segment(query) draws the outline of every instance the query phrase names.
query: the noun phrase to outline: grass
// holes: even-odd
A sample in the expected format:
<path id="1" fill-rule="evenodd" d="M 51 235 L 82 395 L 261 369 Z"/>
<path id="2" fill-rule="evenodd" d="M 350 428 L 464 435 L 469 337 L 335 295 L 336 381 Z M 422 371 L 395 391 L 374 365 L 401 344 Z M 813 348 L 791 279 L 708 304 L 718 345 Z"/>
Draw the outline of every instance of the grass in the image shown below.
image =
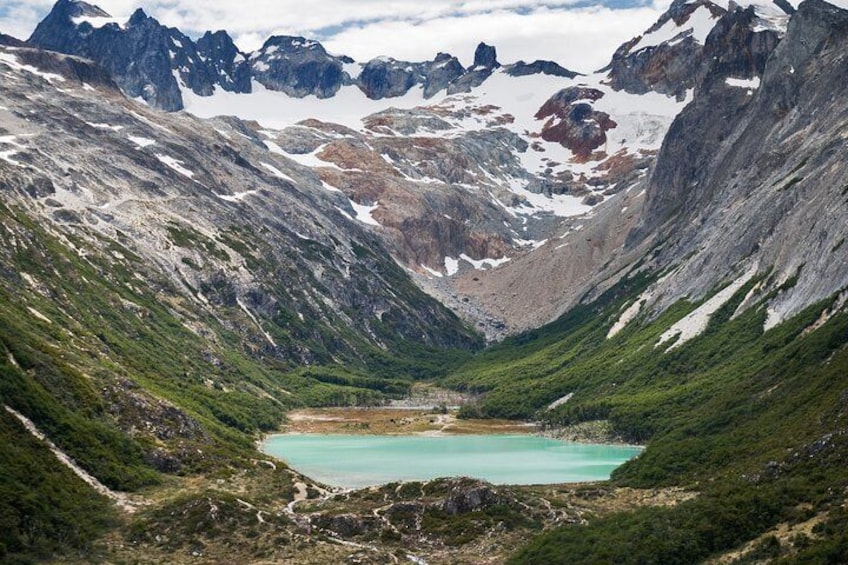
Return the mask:
<path id="1" fill-rule="evenodd" d="M 756 305 L 735 316 L 736 308 L 760 278 L 751 281 L 714 315 L 704 334 L 672 350 L 655 346 L 662 331 L 699 305 L 679 302 L 656 319 L 639 317 L 613 338 L 605 338 L 620 310 L 636 298 L 642 285 L 633 285 L 624 299 L 620 287 L 594 303 L 578 307 L 553 326 L 513 339 L 512 343 L 483 353 L 443 381 L 456 388 L 487 391 L 483 401 L 469 410 L 484 415 L 539 419 L 553 427 L 606 419 L 616 436 L 647 445 L 645 452 L 613 472 L 613 484 L 646 488 L 679 485 L 697 489 L 701 495 L 674 508 L 646 509 L 605 518 L 583 527 L 563 527 L 541 536 L 515 555 L 513 563 L 692 563 L 754 539 L 783 521 L 799 521 L 798 504 L 827 514 L 844 502 L 847 481 L 842 470 L 848 457 L 844 403 L 848 395 L 848 314 L 844 310 L 813 331 L 809 330 L 836 297 L 811 306 L 774 329 L 764 332 L 765 308 Z M 844 540 L 839 533 L 811 540 L 803 554 L 824 551 L 839 555 Z M 573 392 L 569 402 L 552 410 L 545 409 L 553 400 Z M 758 551 L 775 551 L 766 540 Z M 796 549 L 782 547 L 779 552 L 795 555 Z"/>
<path id="2" fill-rule="evenodd" d="M 49 452 L 46 446 L 31 436 L 13 416 L 4 410 L 0 410 L 0 458 L 3 462 L 0 472 L 0 560 L 4 563 L 25 563 L 35 559 L 46 559 L 52 555 L 70 550 L 80 555 L 91 555 L 95 550 L 95 542 L 107 529 L 116 526 L 115 512 L 106 498 L 97 495 Z"/>
<path id="3" fill-rule="evenodd" d="M 280 347 L 271 352 L 265 337 L 246 323 L 232 283 L 224 277 L 209 277 L 199 290 L 215 305 L 215 315 L 195 306 L 170 279 L 149 275 L 140 259 L 120 241 L 99 240 L 110 255 L 80 254 L 32 220 L 25 212 L 0 205 L 0 281 L 0 403 L 26 414 L 63 450 L 106 485 L 121 490 L 149 489 L 174 474 L 231 477 L 252 468 L 257 434 L 279 428 L 287 410 L 304 406 L 373 405 L 408 394 L 414 382 L 425 379 L 482 396 L 463 415 L 540 420 L 551 428 L 604 420 L 616 436 L 649 446 L 640 456 L 614 472 L 613 484 L 649 488 L 676 485 L 698 490 L 699 496 L 673 507 L 635 510 L 543 533 L 513 557 L 515 563 L 555 563 L 565 555 L 574 563 L 691 563 L 758 539 L 753 556 L 808 562 L 838 562 L 845 554 L 845 463 L 848 459 L 845 404 L 848 393 L 848 316 L 844 309 L 815 330 L 810 330 L 835 297 L 813 305 L 777 327 L 763 332 L 766 294 L 741 314 L 736 307 L 768 273 L 745 284 L 712 318 L 704 334 L 673 349 L 655 346 L 664 331 L 702 303 L 681 301 L 655 317 L 644 312 L 610 340 L 609 328 L 655 279 L 644 273 L 628 277 L 593 301 L 578 306 L 552 324 L 472 354 L 480 344 L 461 324 L 416 290 L 400 268 L 361 245 L 354 248 L 363 269 L 350 275 L 359 296 L 392 287 L 397 301 L 415 306 L 351 324 L 362 317 L 355 304 L 340 312 L 309 300 L 285 282 L 287 265 L 248 229 L 228 230 L 216 242 L 179 225 L 169 231 L 174 244 L 197 254 L 185 265 L 202 271 L 201 255 L 216 257 L 219 242 L 240 253 L 246 249 L 259 273 L 276 281 L 268 286 L 280 307 L 263 312 L 260 323 Z M 2 410 L 0 422 L 4 466 L 0 475 L 0 560 L 23 561 L 71 552 L 94 555 L 96 538 L 115 525 L 108 503 L 91 493 Z M 219 543 L 199 533 L 210 512 L 209 499 L 226 512 L 226 528 L 256 528 L 255 516 L 229 494 L 212 491 L 169 500 L 140 517 L 137 528 L 166 526 L 180 533 L 173 542 Z M 419 516 L 428 530 L 460 546 L 497 526 L 533 530 L 517 513 L 494 505 L 484 513 L 445 517 L 436 507 Z M 806 520 L 810 511 L 825 516 L 814 536 L 791 545 L 767 537 L 776 524 Z M 444 324 L 444 335 L 430 339 L 409 338 L 427 324 Z M 66 236 L 76 249 L 86 249 L 98 235 Z M 316 241 L 307 253 L 326 259 L 334 250 Z M 549 410 L 550 403 L 570 393 L 569 402 Z M 774 292 L 786 290 L 798 281 L 797 273 Z M 165 470 L 156 458 L 177 461 Z M 307 367 L 300 359 L 306 350 L 312 362 Z M 291 496 L 290 480 L 281 487 Z"/>
<path id="4" fill-rule="evenodd" d="M 328 310 L 303 323 L 294 308 L 282 307 L 276 321 L 264 319 L 263 324 L 282 344 L 273 356 L 255 344 L 265 342 L 264 336 L 244 335 L 244 313 L 226 298 L 232 287 L 213 277 L 210 299 L 220 299 L 214 314 L 191 301 L 171 280 L 155 273 L 120 238 L 113 240 L 85 231 L 54 236 L 23 210 L 0 205 L 0 402 L 26 415 L 61 449 L 104 484 L 119 491 L 138 491 L 161 483 L 167 474 L 225 476 L 249 467 L 257 455 L 254 443 L 260 432 L 278 429 L 290 407 L 313 405 L 373 405 L 407 392 L 413 379 L 443 372 L 468 353 L 435 354 L 439 347 L 399 338 L 392 324 L 411 324 L 410 320 L 384 320 L 381 332 L 394 335 L 379 348 L 365 331 L 353 330 Z M 90 497 L 90 491 L 59 464 L 3 413 L 4 462 L 0 479 L 5 494 L 0 511 L 5 517 L 0 533 L 0 560 L 24 560 L 91 551 L 92 541 L 112 525 L 108 502 Z M 185 226 L 169 226 L 173 243 L 199 255 L 227 259 L 218 244 Z M 397 286 L 404 299 L 418 300 L 424 310 L 436 303 L 417 292 L 398 266 L 383 268 L 388 285 L 403 277 Z M 287 352 L 297 352 L 314 348 L 331 367 L 298 369 Z M 229 240 L 255 250 L 255 260 L 271 261 L 248 229 L 229 233 Z M 460 347 L 475 341 L 459 322 L 448 324 L 447 336 Z M 201 270 L 204 264 L 193 254 L 185 265 Z M 272 261 L 260 266 L 273 274 L 280 269 Z M 417 364 L 415 358 L 431 358 L 432 362 Z M 16 458 L 27 465 L 6 465 Z M 444 313 L 433 305 L 433 316 Z"/>

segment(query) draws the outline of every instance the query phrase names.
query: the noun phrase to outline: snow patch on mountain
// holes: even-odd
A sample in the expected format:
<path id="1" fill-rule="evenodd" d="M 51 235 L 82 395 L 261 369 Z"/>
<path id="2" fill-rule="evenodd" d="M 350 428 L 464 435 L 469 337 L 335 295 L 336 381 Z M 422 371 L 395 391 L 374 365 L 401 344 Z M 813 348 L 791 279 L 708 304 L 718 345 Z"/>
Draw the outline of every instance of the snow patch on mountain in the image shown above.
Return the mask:
<path id="1" fill-rule="evenodd" d="M 110 130 L 116 132 L 122 130 L 125 126 L 118 125 L 114 125 L 106 123 L 99 123 L 85 122 L 87 125 L 96 129 Z"/>
<path id="2" fill-rule="evenodd" d="M 713 4 L 717 5 L 726 10 L 731 10 L 731 5 L 746 8 L 752 5 L 759 22 L 753 31 L 775 30 L 780 32 L 784 32 L 790 16 L 771 0 L 744 0 L 737 2 L 734 0 L 711 0 Z M 797 0 L 790 0 L 788 3 L 796 9 L 801 2 Z M 835 2 L 845 0 L 834 0 Z"/>
<path id="3" fill-rule="evenodd" d="M 452 276 L 456 274 L 459 270 L 459 260 L 448 256 L 444 257 L 444 263 L 447 276 Z"/>
<path id="4" fill-rule="evenodd" d="M 275 142 L 276 132 L 309 119 L 338 124 L 372 137 L 402 136 L 389 125 L 369 128 L 367 118 L 391 108 L 403 110 L 418 109 L 430 118 L 411 123 L 417 137 L 454 138 L 499 128 L 509 129 L 527 142 L 527 150 L 516 149 L 514 154 L 524 169 L 534 177 L 555 179 L 561 174 L 586 187 L 582 193 L 560 194 L 540 193 L 528 177 L 513 178 L 496 171 L 482 171 L 481 184 L 494 184 L 519 196 L 519 205 L 505 205 L 503 199 L 495 201 L 513 216 L 547 214 L 563 217 L 579 215 L 591 210 L 593 201 L 584 201 L 587 193 L 603 190 L 587 181 L 607 175 L 601 164 L 612 155 L 622 151 L 618 158 L 628 155 L 644 160 L 645 151 L 657 151 L 673 119 L 691 98 L 680 101 L 654 92 L 638 95 L 616 91 L 604 84 L 604 75 L 579 76 L 572 79 L 542 74 L 511 76 L 500 68 L 471 92 L 426 101 L 421 87 L 414 87 L 403 96 L 378 100 L 369 99 L 356 85 L 343 86 L 332 98 L 319 98 L 313 95 L 297 98 L 270 90 L 254 80 L 252 93 L 246 94 L 229 92 L 216 88 L 211 96 L 200 96 L 181 86 L 185 108 L 191 113 L 206 118 L 228 114 L 261 123 L 267 149 L 307 167 L 346 170 L 319 157 L 325 146 L 321 146 L 308 153 L 287 153 Z M 540 108 L 554 94 L 565 87 L 584 85 L 601 90 L 603 97 L 592 102 L 595 110 L 608 113 L 616 125 L 607 132 L 607 145 L 587 160 L 576 158 L 570 149 L 559 143 L 546 141 L 539 136 L 546 121 L 535 117 Z M 382 157 L 405 178 L 414 179 L 387 156 Z M 448 127 L 431 127 L 435 122 Z M 337 189 L 323 183 L 328 190 Z"/>
<path id="5" fill-rule="evenodd" d="M 72 18 L 72 22 L 76 25 L 88 24 L 93 28 L 98 29 L 110 24 L 118 26 L 121 30 L 125 28 L 125 24 L 128 18 L 124 18 L 107 16 L 86 16 L 84 15 Z"/>
<path id="6" fill-rule="evenodd" d="M 24 150 L 25 146 L 17 142 L 15 135 L 5 135 L 0 137 L 0 160 L 1 160 L 13 166 L 24 167 L 24 164 L 12 159 L 12 156 L 20 152 L 20 148 Z M 1 149 L 5 146 L 10 146 L 12 149 Z"/>
<path id="7" fill-rule="evenodd" d="M 678 25 L 673 19 L 669 19 L 657 30 L 643 35 L 637 43 L 631 48 L 630 52 L 634 53 L 642 49 L 659 46 L 664 43 L 671 43 L 691 36 L 697 42 L 703 45 L 707 36 L 715 24 L 717 19 L 705 5 L 697 8 L 682 25 Z"/>
<path id="8" fill-rule="evenodd" d="M 250 190 L 247 191 L 236 193 L 232 195 L 228 195 L 216 194 L 217 197 L 223 200 L 231 202 L 239 202 L 248 196 L 260 193 L 258 190 Z"/>
<path id="9" fill-rule="evenodd" d="M 20 63 L 17 58 L 12 53 L 5 51 L 0 51 L 0 63 L 4 63 L 14 70 L 27 72 L 27 73 L 38 76 L 42 78 L 51 84 L 55 81 L 64 83 L 65 79 L 63 76 L 53 73 L 45 72 L 33 66 Z M 14 48 L 6 48 L 10 50 Z"/>
<path id="10" fill-rule="evenodd" d="M 404 96 L 383 100 L 371 100 L 355 85 L 344 86 L 331 98 L 319 98 L 313 95 L 294 99 L 283 92 L 273 91 L 254 80 L 251 93 L 244 94 L 230 92 L 217 88 L 211 96 L 200 96 L 187 88 L 181 88 L 185 109 L 198 117 L 207 118 L 218 116 L 233 115 L 246 120 L 255 120 L 267 128 L 280 129 L 294 125 L 304 120 L 317 118 L 323 121 L 344 125 L 356 130 L 362 130 L 362 118 L 390 107 L 411 108 L 425 104 L 422 88 L 413 88 Z"/>
<path id="11" fill-rule="evenodd" d="M 729 77 L 724 81 L 728 86 L 744 88 L 753 89 L 757 89 L 760 85 L 760 77 L 755 77 L 748 79 L 744 79 Z"/>
<path id="12" fill-rule="evenodd" d="M 355 216 L 357 220 L 365 224 L 375 226 L 382 226 L 372 216 L 373 211 L 378 208 L 378 204 L 372 205 L 372 206 L 357 204 L 354 200 L 349 200 L 350 204 L 354 211 L 356 216 Z"/>
<path id="13" fill-rule="evenodd" d="M 498 259 L 490 258 L 484 258 L 480 260 L 475 260 L 463 253 L 464 254 L 460 254 L 460 258 L 470 264 L 477 270 L 483 270 L 487 268 L 495 268 L 510 261 L 510 258 L 504 257 Z"/>
<path id="14" fill-rule="evenodd" d="M 183 162 L 167 155 L 159 154 L 158 153 L 154 155 L 164 164 L 176 172 L 191 179 L 195 173 L 185 167 Z"/>
<path id="15" fill-rule="evenodd" d="M 293 178 L 287 175 L 281 171 L 276 167 L 268 163 L 260 163 L 266 169 L 271 172 L 274 176 L 282 180 L 295 184 L 296 182 Z"/>
<path id="16" fill-rule="evenodd" d="M 675 337 L 679 338 L 666 350 L 671 350 L 700 335 L 707 327 L 711 316 L 723 306 L 740 289 L 755 276 L 758 266 L 755 264 L 744 274 L 693 311 L 670 327 L 667 331 L 662 334 L 655 346 L 655 348 Z"/>
<path id="17" fill-rule="evenodd" d="M 517 215 L 531 216 L 545 211 L 559 217 L 568 217 L 581 215 L 590 211 L 592 207 L 582 203 L 581 199 L 568 195 L 547 195 L 535 193 L 526 189 L 526 182 L 516 178 L 510 185 L 510 190 L 524 199 L 525 203 L 519 206 L 506 207 Z"/>
<path id="18" fill-rule="evenodd" d="M 128 139 L 135 144 L 137 148 L 142 149 L 156 144 L 155 140 L 143 137 L 138 136 L 128 135 Z"/>

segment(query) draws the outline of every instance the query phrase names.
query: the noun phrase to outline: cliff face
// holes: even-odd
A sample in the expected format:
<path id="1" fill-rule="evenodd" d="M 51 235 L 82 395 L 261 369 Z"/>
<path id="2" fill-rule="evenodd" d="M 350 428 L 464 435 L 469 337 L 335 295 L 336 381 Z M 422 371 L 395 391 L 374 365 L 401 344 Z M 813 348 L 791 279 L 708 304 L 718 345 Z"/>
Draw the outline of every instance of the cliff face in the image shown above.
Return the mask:
<path id="1" fill-rule="evenodd" d="M 782 287 L 771 303 L 769 324 L 776 323 L 807 305 L 846 288 L 848 268 L 842 246 L 848 231 L 844 220 L 848 211 L 845 191 L 848 175 L 842 156 L 843 136 L 840 125 L 848 112 L 848 105 L 842 93 L 847 71 L 840 60 L 848 42 L 848 13 L 820 0 L 811 0 L 803 3 L 790 22 L 785 37 L 767 60 L 761 77 L 741 81 L 719 62 L 705 78 L 696 97 L 673 124 L 665 140 L 647 188 L 645 210 L 638 227 L 630 234 L 630 245 L 641 243 L 654 246 L 658 265 L 678 268 L 662 285 L 659 308 L 682 296 L 701 296 L 713 286 L 755 264 L 763 273 L 772 268 L 772 276 L 760 292 L 775 291 L 791 279 L 791 288 Z"/>
<path id="2" fill-rule="evenodd" d="M 735 4 L 722 6 L 709 0 L 675 0 L 667 12 L 643 34 L 624 44 L 616 51 L 607 67 L 609 82 L 613 88 L 634 93 L 659 92 L 682 99 L 688 90 L 696 87 L 706 75 L 720 65 L 727 70 L 732 69 L 736 76 L 747 76 L 761 71 L 766 58 L 778 42 L 792 10 L 790 6 L 759 4 L 739 7 Z"/>

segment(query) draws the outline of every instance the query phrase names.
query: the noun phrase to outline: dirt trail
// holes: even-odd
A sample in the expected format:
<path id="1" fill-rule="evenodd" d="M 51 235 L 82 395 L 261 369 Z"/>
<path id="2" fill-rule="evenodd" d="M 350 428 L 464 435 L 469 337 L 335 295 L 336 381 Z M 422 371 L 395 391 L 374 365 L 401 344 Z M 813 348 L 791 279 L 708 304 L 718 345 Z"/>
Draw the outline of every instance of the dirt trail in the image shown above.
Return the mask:
<path id="1" fill-rule="evenodd" d="M 30 419 L 6 405 L 4 405 L 6 411 L 15 416 L 30 433 L 39 440 L 43 441 L 60 462 L 66 466 L 72 471 L 81 479 L 99 493 L 109 498 L 122 510 L 128 513 L 132 513 L 136 511 L 136 507 L 126 494 L 114 491 L 103 485 L 100 481 L 78 465 L 74 460 L 55 445 L 46 435 L 42 433 Z"/>

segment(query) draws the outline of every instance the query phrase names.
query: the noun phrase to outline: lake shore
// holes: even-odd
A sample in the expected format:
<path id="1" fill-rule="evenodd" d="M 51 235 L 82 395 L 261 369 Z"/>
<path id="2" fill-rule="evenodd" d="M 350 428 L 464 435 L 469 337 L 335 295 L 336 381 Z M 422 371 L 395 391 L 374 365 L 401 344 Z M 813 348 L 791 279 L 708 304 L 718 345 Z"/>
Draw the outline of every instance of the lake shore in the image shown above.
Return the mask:
<path id="1" fill-rule="evenodd" d="M 342 407 L 297 409 L 288 413 L 288 422 L 277 431 L 267 434 L 259 440 L 258 445 L 271 436 L 281 434 L 314 434 L 447 436 L 452 435 L 512 435 L 519 434 L 536 435 L 573 443 L 645 447 L 625 441 L 613 433 L 609 423 L 605 421 L 586 422 L 567 427 L 545 428 L 540 423 L 498 419 L 461 419 L 457 417 L 457 410 L 434 407 L 391 407 Z"/>
<path id="2" fill-rule="evenodd" d="M 348 434 L 359 435 L 422 435 L 427 436 L 452 435 L 537 434 L 541 430 L 537 424 L 510 420 L 484 419 L 458 419 L 455 410 L 434 408 L 372 407 L 368 408 L 350 407 L 337 408 L 311 408 L 294 410 L 288 413 L 288 422 L 278 433 Z"/>
<path id="3" fill-rule="evenodd" d="M 264 435 L 256 444 L 261 445 L 268 437 L 279 434 L 339 434 L 362 435 L 412 435 L 435 436 L 458 435 L 494 435 L 521 434 L 536 435 L 576 443 L 644 447 L 630 443 L 613 433 L 610 423 L 604 419 L 556 428 L 546 427 L 539 422 L 531 422 L 501 419 L 458 419 L 459 406 L 475 400 L 475 396 L 442 388 L 426 383 L 416 383 L 407 398 L 393 400 L 385 406 L 371 407 L 335 407 L 295 409 L 287 413 L 287 421 L 279 430 Z"/>

